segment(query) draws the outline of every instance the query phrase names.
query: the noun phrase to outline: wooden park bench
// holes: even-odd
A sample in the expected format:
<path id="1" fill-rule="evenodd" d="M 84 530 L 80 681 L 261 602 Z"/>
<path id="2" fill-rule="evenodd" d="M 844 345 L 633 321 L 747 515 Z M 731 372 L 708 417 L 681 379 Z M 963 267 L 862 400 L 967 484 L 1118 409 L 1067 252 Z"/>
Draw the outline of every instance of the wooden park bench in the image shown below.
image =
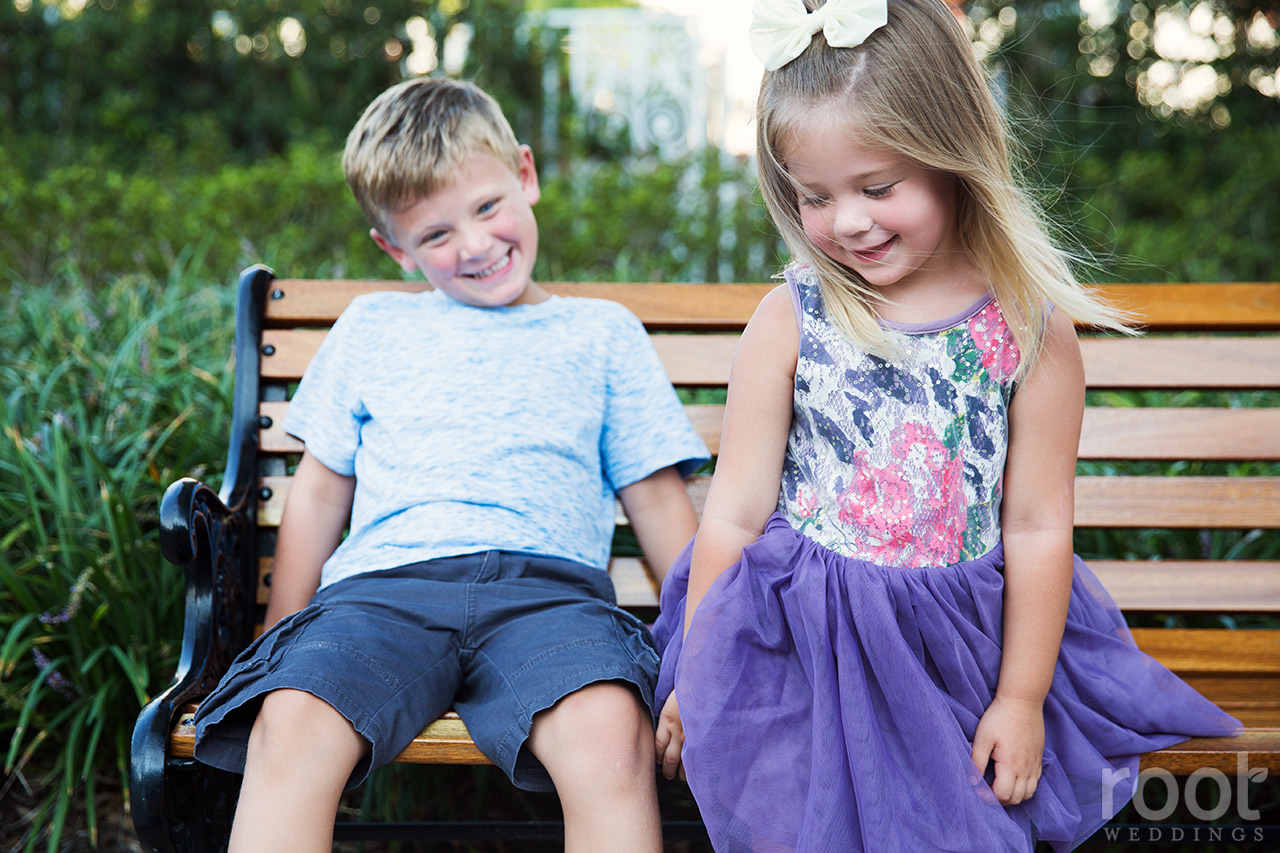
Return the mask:
<path id="1" fill-rule="evenodd" d="M 1109 296 L 1139 313 L 1149 334 L 1138 339 L 1084 336 L 1082 342 L 1089 392 L 1076 489 L 1077 550 L 1087 559 L 1129 617 L 1138 643 L 1248 727 L 1239 737 L 1200 739 L 1142 757 L 1143 768 L 1163 768 L 1179 776 L 1210 767 L 1232 776 L 1241 764 L 1280 771 L 1280 546 L 1280 338 L 1280 283 L 1252 284 L 1128 284 L 1100 286 Z M 162 546 L 167 559 L 186 568 L 187 599 L 181 658 L 173 684 L 150 702 L 139 717 L 132 743 L 131 799 L 139 839 L 151 848 L 189 851 L 219 848 L 227 832 L 239 779 L 194 762 L 192 711 L 259 629 L 270 580 L 274 537 L 301 444 L 280 429 L 291 391 L 330 325 L 355 295 L 376 290 L 421 290 L 426 285 L 412 282 L 277 280 L 267 268 L 253 267 L 241 275 L 237 316 L 233 427 L 221 492 L 187 478 L 171 485 L 161 505 Z M 642 318 L 676 387 L 693 391 L 687 411 L 713 453 L 718 450 L 723 395 L 736 338 L 770 284 L 551 284 L 550 293 L 616 299 Z M 456 715 L 431 723 L 396 760 L 424 764 L 485 764 Z M 655 586 L 642 560 L 617 555 L 610 566 L 621 604 L 651 617 L 657 605 Z M 695 477 L 690 486 L 699 505 L 707 480 Z"/>

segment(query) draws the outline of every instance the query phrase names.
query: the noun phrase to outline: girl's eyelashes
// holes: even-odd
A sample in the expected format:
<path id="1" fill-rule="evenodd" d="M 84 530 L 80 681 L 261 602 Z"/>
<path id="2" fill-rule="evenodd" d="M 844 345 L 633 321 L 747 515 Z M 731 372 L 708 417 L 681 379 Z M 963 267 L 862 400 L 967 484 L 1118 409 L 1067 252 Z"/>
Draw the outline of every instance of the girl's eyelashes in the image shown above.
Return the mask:
<path id="1" fill-rule="evenodd" d="M 887 197 L 893 193 L 897 182 L 864 188 L 861 192 L 866 197 L 872 199 L 881 199 Z M 800 191 L 798 195 L 800 205 L 804 207 L 820 207 L 829 202 L 830 196 Z"/>

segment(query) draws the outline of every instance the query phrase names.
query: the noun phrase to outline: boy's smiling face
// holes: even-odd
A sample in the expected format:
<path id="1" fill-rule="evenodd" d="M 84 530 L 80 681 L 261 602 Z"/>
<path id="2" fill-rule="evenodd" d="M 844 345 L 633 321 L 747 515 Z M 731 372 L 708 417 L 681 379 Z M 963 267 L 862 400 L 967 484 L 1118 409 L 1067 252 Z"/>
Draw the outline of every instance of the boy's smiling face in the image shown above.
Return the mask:
<path id="1" fill-rule="evenodd" d="M 530 279 L 537 253 L 538 231 L 532 207 L 541 196 L 531 150 L 521 145 L 518 173 L 490 153 L 477 153 L 469 157 L 455 179 L 405 209 L 385 215 L 391 234 L 384 235 L 372 229 L 373 238 L 405 271 L 420 270 L 430 285 L 461 302 L 479 307 L 531 304 L 547 299 L 547 294 Z"/>

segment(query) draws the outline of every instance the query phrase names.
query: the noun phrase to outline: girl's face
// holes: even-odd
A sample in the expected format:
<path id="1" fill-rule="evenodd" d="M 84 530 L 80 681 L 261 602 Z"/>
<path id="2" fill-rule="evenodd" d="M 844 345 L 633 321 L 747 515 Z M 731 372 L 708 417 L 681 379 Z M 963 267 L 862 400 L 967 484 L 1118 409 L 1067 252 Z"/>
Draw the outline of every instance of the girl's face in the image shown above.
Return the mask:
<path id="1" fill-rule="evenodd" d="M 867 146 L 839 123 L 815 117 L 815 121 L 793 134 L 784 152 L 788 170 L 797 184 L 797 201 L 803 230 L 810 241 L 833 260 L 854 270 L 886 297 L 896 301 L 935 285 L 949 286 L 970 265 L 959 244 L 956 222 L 956 182 L 950 175 L 926 168 L 898 155 Z"/>

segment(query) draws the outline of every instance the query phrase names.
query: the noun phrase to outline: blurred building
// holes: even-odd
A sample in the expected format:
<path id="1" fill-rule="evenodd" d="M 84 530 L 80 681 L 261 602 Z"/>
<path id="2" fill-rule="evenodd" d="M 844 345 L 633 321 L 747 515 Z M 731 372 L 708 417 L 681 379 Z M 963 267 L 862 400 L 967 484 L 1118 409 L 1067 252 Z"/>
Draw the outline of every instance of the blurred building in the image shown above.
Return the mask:
<path id="1" fill-rule="evenodd" d="M 544 86 L 550 96 L 562 86 L 561 74 L 567 74 L 569 89 L 578 110 L 593 121 L 618 130 L 628 128 L 633 151 L 656 153 L 665 158 L 679 156 L 711 144 L 723 147 L 725 108 L 723 53 L 699 35 L 693 19 L 646 8 L 556 9 L 530 15 L 530 23 L 557 37 L 568 60 L 560 67 L 548 65 Z"/>

